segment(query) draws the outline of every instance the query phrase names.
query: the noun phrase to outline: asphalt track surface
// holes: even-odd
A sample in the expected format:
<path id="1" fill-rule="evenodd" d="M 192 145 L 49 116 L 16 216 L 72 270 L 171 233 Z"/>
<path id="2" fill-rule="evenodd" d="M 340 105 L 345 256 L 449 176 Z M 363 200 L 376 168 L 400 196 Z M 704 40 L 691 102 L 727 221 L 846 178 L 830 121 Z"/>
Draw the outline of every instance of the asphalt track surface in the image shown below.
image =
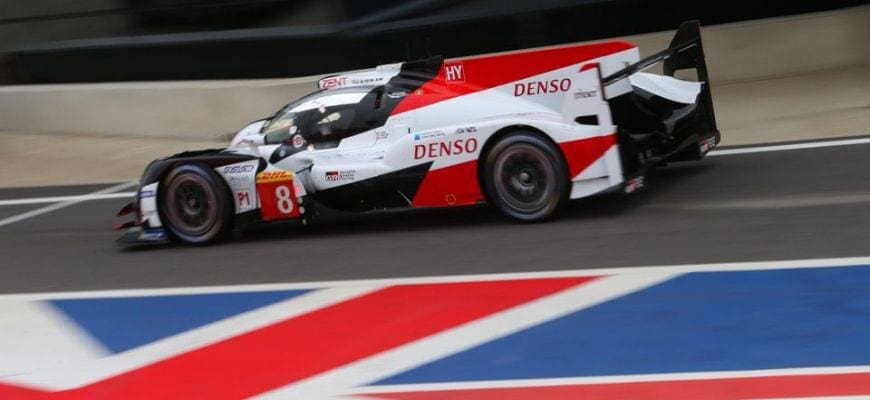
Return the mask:
<path id="1" fill-rule="evenodd" d="M 675 164 L 655 171 L 644 191 L 631 195 L 608 195 L 576 201 L 552 222 L 520 225 L 506 220 L 490 207 L 479 207 L 355 215 L 331 214 L 310 225 L 284 224 L 255 227 L 237 234 L 234 240 L 214 246 L 194 247 L 179 245 L 121 248 L 114 243 L 119 233 L 111 230 L 114 214 L 127 200 L 121 199 L 86 201 L 0 227 L 0 293 L 215 285 L 575 269 L 631 266 L 865 256 L 870 252 L 870 143 L 845 146 L 714 156 L 698 162 Z M 0 200 L 86 194 L 112 185 L 0 189 Z M 0 206 L 0 220 L 47 206 L 42 204 Z"/>

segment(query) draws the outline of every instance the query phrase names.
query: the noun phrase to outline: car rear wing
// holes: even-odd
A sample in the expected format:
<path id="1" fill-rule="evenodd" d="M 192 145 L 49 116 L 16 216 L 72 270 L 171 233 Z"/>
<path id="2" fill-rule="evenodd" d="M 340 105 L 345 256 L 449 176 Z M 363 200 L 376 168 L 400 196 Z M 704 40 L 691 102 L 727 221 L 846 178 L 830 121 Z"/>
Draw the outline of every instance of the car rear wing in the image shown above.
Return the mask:
<path id="1" fill-rule="evenodd" d="M 714 113 L 709 78 L 700 31 L 700 25 L 698 21 L 688 21 L 681 24 L 674 36 L 668 48 L 652 55 L 607 76 L 602 78 L 602 86 L 606 87 L 626 79 L 633 74 L 644 70 L 661 62 L 664 75 L 673 77 L 678 70 L 695 69 L 697 76 L 697 81 L 703 83 L 698 99 L 698 104 L 704 108 L 708 125 L 711 132 L 718 132 Z"/>

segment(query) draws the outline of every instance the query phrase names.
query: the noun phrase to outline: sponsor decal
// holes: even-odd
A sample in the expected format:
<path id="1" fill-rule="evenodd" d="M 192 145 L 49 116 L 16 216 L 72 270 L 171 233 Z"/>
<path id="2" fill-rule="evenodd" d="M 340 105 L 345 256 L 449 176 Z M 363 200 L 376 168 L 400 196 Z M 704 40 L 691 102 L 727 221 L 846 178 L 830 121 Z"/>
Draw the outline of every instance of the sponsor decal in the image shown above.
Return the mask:
<path id="1" fill-rule="evenodd" d="M 414 140 L 424 140 L 438 137 L 445 136 L 445 133 L 442 131 L 428 131 L 430 132 L 415 133 L 414 136 Z"/>
<path id="2" fill-rule="evenodd" d="M 715 136 L 702 141 L 700 145 L 700 149 L 701 153 L 706 153 L 711 149 L 717 145 Z"/>
<path id="3" fill-rule="evenodd" d="M 597 96 L 599 91 L 595 90 L 590 90 L 588 91 L 581 91 L 574 93 L 574 99 L 579 99 L 592 98 Z"/>
<path id="4" fill-rule="evenodd" d="M 166 239 L 166 233 L 161 229 L 155 229 L 151 230 L 146 230 L 142 232 L 139 236 L 139 240 L 148 241 L 161 241 Z"/>
<path id="5" fill-rule="evenodd" d="M 327 171 L 325 174 L 325 179 L 328 181 L 341 181 L 354 180 L 355 176 L 355 170 L 344 170 L 342 171 Z"/>
<path id="6" fill-rule="evenodd" d="M 303 147 L 306 143 L 304 139 L 301 134 L 297 134 L 293 136 L 291 141 L 294 148 L 299 148 Z"/>
<path id="7" fill-rule="evenodd" d="M 249 190 L 237 190 L 235 192 L 237 203 L 237 207 L 239 211 L 249 210 L 253 208 L 253 205 L 251 193 Z"/>
<path id="8" fill-rule="evenodd" d="M 398 92 L 391 92 L 387 94 L 388 97 L 393 99 L 402 98 L 408 95 L 409 94 L 405 91 L 400 91 Z"/>
<path id="9" fill-rule="evenodd" d="M 231 186 L 236 186 L 239 184 L 247 184 L 251 182 L 252 177 L 249 175 L 232 175 L 227 177 L 226 176 L 227 181 L 231 183 Z"/>
<path id="10" fill-rule="evenodd" d="M 346 86 L 347 77 L 340 76 L 338 77 L 331 77 L 325 78 L 320 81 L 322 89 L 327 89 L 332 88 Z"/>
<path id="11" fill-rule="evenodd" d="M 141 198 L 154 197 L 155 195 L 154 191 L 150 190 L 144 190 L 140 192 L 139 197 Z"/>
<path id="12" fill-rule="evenodd" d="M 377 140 L 387 139 L 389 138 L 389 134 L 388 131 L 384 130 L 377 130 L 379 131 L 375 131 L 376 139 Z"/>
<path id="13" fill-rule="evenodd" d="M 223 168 L 222 172 L 225 174 L 236 174 L 247 173 L 251 172 L 256 168 L 252 165 L 237 165 L 233 166 L 227 166 Z"/>
<path id="14" fill-rule="evenodd" d="M 478 148 L 478 142 L 476 138 L 463 139 L 450 140 L 442 142 L 435 142 L 427 144 L 419 144 L 414 146 L 414 159 L 429 158 L 438 158 L 448 156 L 474 153 Z"/>
<path id="15" fill-rule="evenodd" d="M 384 77 L 374 77 L 370 78 L 356 78 L 351 80 L 351 84 L 355 85 L 372 84 L 379 83 L 383 81 L 384 81 Z"/>
<path id="16" fill-rule="evenodd" d="M 469 127 L 461 128 L 460 128 L 456 130 L 456 134 L 471 133 L 475 133 L 477 132 L 476 127 L 472 126 Z"/>
<path id="17" fill-rule="evenodd" d="M 514 85 L 514 96 L 529 96 L 550 93 L 567 92 L 571 87 L 571 79 L 567 78 L 561 79 L 554 79 L 546 81 L 532 81 L 520 83 Z"/>
<path id="18" fill-rule="evenodd" d="M 293 173 L 289 171 L 277 170 L 273 170 L 271 171 L 263 171 L 257 175 L 257 183 L 268 183 L 273 182 L 288 181 L 293 179 Z"/>
<path id="19" fill-rule="evenodd" d="M 417 95 L 423 95 L 425 93 L 422 89 L 418 89 L 416 90 L 415 90 L 414 94 Z"/>
<path id="20" fill-rule="evenodd" d="M 464 68 L 462 62 L 452 62 L 450 63 L 445 63 L 444 65 L 445 81 L 448 83 L 464 83 L 466 80 Z"/>

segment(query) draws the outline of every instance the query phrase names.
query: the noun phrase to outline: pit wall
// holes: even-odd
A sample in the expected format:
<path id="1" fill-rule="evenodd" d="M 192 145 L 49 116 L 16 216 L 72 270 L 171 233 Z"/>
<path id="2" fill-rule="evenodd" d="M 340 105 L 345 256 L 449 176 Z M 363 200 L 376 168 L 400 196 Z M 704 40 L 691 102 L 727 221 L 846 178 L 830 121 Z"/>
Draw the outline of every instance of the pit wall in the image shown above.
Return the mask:
<path id="1" fill-rule="evenodd" d="M 161 137 L 200 140 L 224 140 L 248 122 L 269 115 L 291 100 L 316 90 L 316 80 L 324 75 L 311 77 L 255 80 L 142 82 L 91 84 L 0 86 L 0 131 L 12 132 Z M 751 81 L 787 77 L 824 70 L 832 70 L 870 64 L 870 4 L 857 7 L 833 11 L 704 27 L 702 33 L 715 96 L 717 87 Z M 632 36 L 625 39 L 637 44 L 644 56 L 666 48 L 673 35 L 673 31 Z M 738 118 L 720 113 L 720 125 L 728 126 L 728 118 Z M 730 101 L 717 98 L 713 101 Z"/>

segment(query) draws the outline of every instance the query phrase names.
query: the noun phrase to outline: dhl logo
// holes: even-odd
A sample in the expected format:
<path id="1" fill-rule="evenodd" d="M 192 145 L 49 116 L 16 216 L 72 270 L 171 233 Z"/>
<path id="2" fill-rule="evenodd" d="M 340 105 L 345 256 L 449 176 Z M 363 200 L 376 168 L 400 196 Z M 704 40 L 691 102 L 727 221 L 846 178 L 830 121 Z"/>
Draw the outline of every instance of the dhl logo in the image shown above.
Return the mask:
<path id="1" fill-rule="evenodd" d="M 292 181 L 294 176 L 292 172 L 288 171 L 263 171 L 257 175 L 257 183 L 264 183 L 284 181 Z"/>

